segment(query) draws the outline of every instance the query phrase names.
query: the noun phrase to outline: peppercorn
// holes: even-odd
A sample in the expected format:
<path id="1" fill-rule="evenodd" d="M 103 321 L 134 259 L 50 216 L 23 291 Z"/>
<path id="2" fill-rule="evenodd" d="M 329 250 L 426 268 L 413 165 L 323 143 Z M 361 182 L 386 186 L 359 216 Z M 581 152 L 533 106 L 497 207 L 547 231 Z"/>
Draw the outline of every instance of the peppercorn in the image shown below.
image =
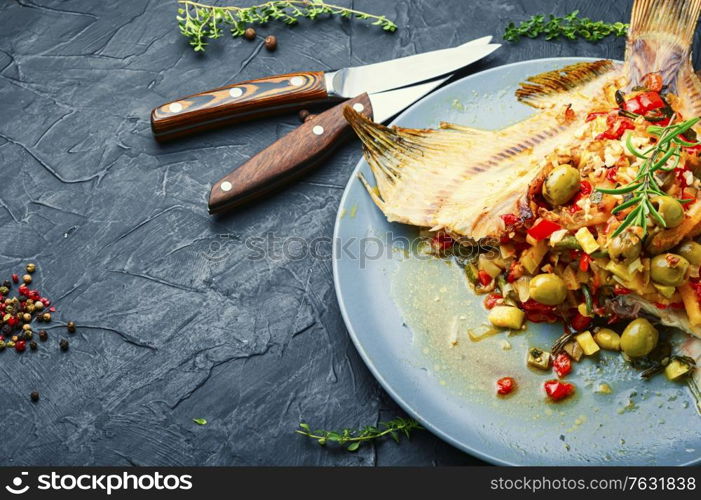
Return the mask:
<path id="1" fill-rule="evenodd" d="M 24 352 L 26 348 L 26 341 L 22 340 L 18 340 L 15 344 L 15 350 L 18 352 Z"/>
<path id="2" fill-rule="evenodd" d="M 37 341 L 32 340 L 29 344 L 30 348 L 32 351 L 36 351 L 38 347 L 38 344 L 35 342 Z"/>
<path id="3" fill-rule="evenodd" d="M 44 322 L 50 322 L 51 320 L 51 314 L 47 312 L 48 313 L 43 313 L 41 317 Z"/>
<path id="4" fill-rule="evenodd" d="M 19 340 L 19 336 L 17 335 L 15 335 L 11 337 L 11 339 L 13 342 L 17 342 Z"/>
<path id="5" fill-rule="evenodd" d="M 13 341 L 9 341 L 7 342 L 6 343 L 6 347 L 10 349 L 15 347 L 15 342 Z"/>
<path id="6" fill-rule="evenodd" d="M 32 316 L 30 313 L 26 312 L 22 314 L 22 317 L 23 321 L 29 323 L 27 322 L 31 322 L 32 318 Z"/>
<path id="7" fill-rule="evenodd" d="M 8 289 L 9 290 L 12 286 L 12 284 L 10 280 L 4 280 L 2 283 L 2 285 L 3 287 Z"/>
<path id="8" fill-rule="evenodd" d="M 250 41 L 256 38 L 256 31 L 254 28 L 250 27 L 245 30 L 244 35 L 245 38 Z"/>
<path id="9" fill-rule="evenodd" d="M 68 330 L 70 333 L 74 333 L 76 331 L 76 327 L 75 322 L 71 321 L 69 321 L 66 326 Z"/>
<path id="10" fill-rule="evenodd" d="M 13 283 L 17 283 L 19 282 L 19 278 L 18 274 L 12 274 L 11 276 Z"/>
<path id="11" fill-rule="evenodd" d="M 23 335 L 26 340 L 31 340 L 33 337 L 33 332 L 30 330 L 28 330 L 24 332 Z"/>
<path id="12" fill-rule="evenodd" d="M 40 330 L 39 333 L 39 337 L 41 341 L 46 341 L 48 338 L 48 334 L 46 330 Z"/>
<path id="13" fill-rule="evenodd" d="M 9 287 L 5 286 L 1 286 L 0 289 L 0 295 L 7 295 L 9 292 Z"/>
<path id="14" fill-rule="evenodd" d="M 27 274 L 25 274 L 24 276 L 23 274 L 22 281 L 26 284 L 28 284 L 32 282 L 32 278 L 31 275 Z"/>
<path id="15" fill-rule="evenodd" d="M 36 310 L 39 311 L 43 309 L 44 307 L 43 303 L 40 301 L 35 301 L 34 304 Z"/>
<path id="16" fill-rule="evenodd" d="M 4 324 L 0 330 L 0 332 L 4 335 L 8 335 L 12 332 L 12 328 L 10 325 L 6 324 L 5 325 Z"/>
<path id="17" fill-rule="evenodd" d="M 298 117 L 301 123 L 305 122 L 310 113 L 308 110 L 304 109 L 303 109 L 298 112 Z"/>
<path id="18" fill-rule="evenodd" d="M 31 325 L 29 324 L 24 324 L 22 327 L 22 328 L 25 332 L 27 331 L 31 331 Z"/>
<path id="19" fill-rule="evenodd" d="M 33 273 L 36 269 L 36 265 L 33 263 L 28 263 L 26 266 L 26 271 L 29 273 Z"/>
<path id="20" fill-rule="evenodd" d="M 65 352 L 66 351 L 67 351 L 69 347 L 69 343 L 67 339 L 60 339 L 59 344 L 61 350 Z"/>
<path id="21" fill-rule="evenodd" d="M 14 311 L 14 307 L 10 304 L 8 304 L 5 309 L 6 312 L 9 313 L 13 313 Z"/>
<path id="22" fill-rule="evenodd" d="M 265 38 L 265 43 L 264 41 L 265 48 L 269 51 L 275 51 L 277 47 L 277 39 L 275 36 L 271 35 Z"/>
<path id="23" fill-rule="evenodd" d="M 40 397 L 39 392 L 35 391 L 33 391 L 32 393 L 31 391 L 30 397 L 32 402 L 38 402 Z"/>
<path id="24" fill-rule="evenodd" d="M 6 345 L 5 341 L 4 340 L 0 340 L 0 351 L 3 351 L 5 349 Z"/>
<path id="25" fill-rule="evenodd" d="M 33 303 L 27 303 L 29 304 L 25 305 L 25 311 L 31 314 L 32 313 L 35 311 L 35 307 Z"/>

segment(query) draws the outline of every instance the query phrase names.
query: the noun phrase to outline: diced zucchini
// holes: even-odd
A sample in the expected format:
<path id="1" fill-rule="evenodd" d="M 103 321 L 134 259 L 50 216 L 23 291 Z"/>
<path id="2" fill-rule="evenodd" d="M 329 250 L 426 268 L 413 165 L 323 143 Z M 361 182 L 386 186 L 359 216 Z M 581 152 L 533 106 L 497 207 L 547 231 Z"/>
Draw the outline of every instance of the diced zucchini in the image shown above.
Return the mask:
<path id="1" fill-rule="evenodd" d="M 677 289 L 673 286 L 659 285 L 660 284 L 653 283 L 653 285 L 657 290 L 660 294 L 666 298 L 672 298 L 676 290 Z"/>
<path id="2" fill-rule="evenodd" d="M 672 359 L 665 369 L 665 375 L 670 381 L 677 380 L 691 372 L 692 366 L 684 361 L 677 359 Z"/>
<path id="3" fill-rule="evenodd" d="M 678 287 L 679 292 L 685 307 L 686 313 L 692 326 L 701 326 L 701 307 L 694 289 L 693 289 L 689 283 L 684 283 Z"/>
<path id="4" fill-rule="evenodd" d="M 546 240 L 540 240 L 535 246 L 531 246 L 522 253 L 520 260 L 521 263 L 529 274 L 535 274 L 541 262 L 548 250 L 548 248 Z"/>
<path id="5" fill-rule="evenodd" d="M 613 261 L 609 261 L 605 268 L 605 269 L 613 274 L 619 278 L 624 282 L 628 282 L 632 280 L 632 277 L 628 271 L 627 266 L 617 262 Z"/>
<path id="6" fill-rule="evenodd" d="M 614 392 L 613 391 L 609 384 L 605 383 L 600 383 L 596 391 L 597 392 L 603 394 L 611 394 Z"/>
<path id="7" fill-rule="evenodd" d="M 563 349 L 570 357 L 576 361 L 579 361 L 584 353 L 579 343 L 575 341 L 571 341 L 566 344 Z"/>
<path id="8" fill-rule="evenodd" d="M 566 266 L 564 270 L 561 275 L 564 282 L 568 290 L 580 290 L 580 283 L 578 279 L 576 271 L 570 266 Z"/>
<path id="9" fill-rule="evenodd" d="M 550 365 L 550 359 L 551 355 L 549 352 L 538 349 L 538 348 L 533 347 L 529 349 L 527 361 L 528 365 L 538 369 L 544 370 L 548 370 Z"/>
<path id="10" fill-rule="evenodd" d="M 600 350 L 599 346 L 594 340 L 594 339 L 589 331 L 586 331 L 576 335 L 575 339 L 582 349 L 585 355 L 590 355 L 594 354 Z"/>
<path id="11" fill-rule="evenodd" d="M 484 271 L 488 274 L 493 278 L 502 273 L 502 269 L 493 262 L 487 258 L 485 254 L 480 254 L 478 260 L 478 269 Z"/>
<path id="12" fill-rule="evenodd" d="M 574 235 L 564 235 L 560 240 L 553 243 L 554 248 L 558 250 L 581 250 L 582 248 L 580 244 L 577 240 Z"/>
<path id="13" fill-rule="evenodd" d="M 521 309 L 511 306 L 495 306 L 490 311 L 488 317 L 489 321 L 496 327 L 512 329 L 513 330 L 519 329 L 522 327 L 525 317 L 525 313 Z"/>
<path id="14" fill-rule="evenodd" d="M 582 227 L 575 233 L 575 237 L 581 246 L 583 251 L 584 251 L 588 254 L 592 253 L 599 249 L 599 244 L 588 229 L 587 227 Z"/>

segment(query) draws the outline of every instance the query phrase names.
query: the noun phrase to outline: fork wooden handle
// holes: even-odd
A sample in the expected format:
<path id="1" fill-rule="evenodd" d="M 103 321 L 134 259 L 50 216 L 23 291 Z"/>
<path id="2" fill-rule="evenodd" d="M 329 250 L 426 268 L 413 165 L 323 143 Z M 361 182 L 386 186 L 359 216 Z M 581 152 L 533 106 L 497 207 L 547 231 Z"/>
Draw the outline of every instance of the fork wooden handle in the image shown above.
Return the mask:
<path id="1" fill-rule="evenodd" d="M 328 99 L 323 72 L 300 72 L 241 82 L 201 93 L 188 96 L 162 105 L 152 110 L 151 117 L 151 126 L 155 138 L 160 141 L 165 141 L 182 136 L 228 124 L 278 113 L 287 110 L 300 109 L 309 104 Z"/>
<path id="2" fill-rule="evenodd" d="M 209 200 L 209 212 L 214 214 L 236 207 L 260 197 L 300 176 L 314 166 L 341 143 L 343 138 L 350 135 L 351 128 L 343 115 L 344 106 L 351 106 L 357 111 L 372 119 L 372 108 L 368 94 L 363 94 L 355 98 L 340 104 L 312 118 L 262 151 L 220 180 L 212 188 Z"/>

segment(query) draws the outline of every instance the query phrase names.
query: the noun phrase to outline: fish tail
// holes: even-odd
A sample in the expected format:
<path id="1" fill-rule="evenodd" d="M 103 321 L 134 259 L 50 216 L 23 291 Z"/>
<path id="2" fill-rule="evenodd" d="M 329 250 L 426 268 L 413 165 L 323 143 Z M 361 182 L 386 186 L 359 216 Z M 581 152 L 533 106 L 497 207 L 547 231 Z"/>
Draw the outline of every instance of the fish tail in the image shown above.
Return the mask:
<path id="1" fill-rule="evenodd" d="M 629 77 L 629 87 L 640 85 L 644 75 L 658 71 L 671 92 L 680 93 L 679 84 L 683 78 L 697 79 L 692 70 L 690 59 L 694 33 L 701 10 L 701 0 L 636 0 L 633 6 L 631 21 L 626 47 L 626 55 L 625 74 Z"/>

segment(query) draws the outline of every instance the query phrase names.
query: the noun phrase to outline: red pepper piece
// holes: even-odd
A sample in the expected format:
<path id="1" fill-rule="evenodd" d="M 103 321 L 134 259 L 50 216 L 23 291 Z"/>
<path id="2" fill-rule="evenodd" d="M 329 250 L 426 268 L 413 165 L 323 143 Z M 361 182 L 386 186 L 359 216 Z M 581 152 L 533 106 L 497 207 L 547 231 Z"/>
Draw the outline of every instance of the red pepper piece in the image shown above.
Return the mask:
<path id="1" fill-rule="evenodd" d="M 631 293 L 632 293 L 632 291 L 622 286 L 618 285 L 614 285 L 614 294 L 617 295 L 627 295 Z"/>
<path id="2" fill-rule="evenodd" d="M 556 375 L 561 379 L 572 371 L 572 367 L 571 358 L 566 353 L 562 352 L 563 353 L 558 354 L 553 361 L 553 369 Z"/>
<path id="3" fill-rule="evenodd" d="M 581 210 L 581 207 L 577 206 L 577 202 L 584 198 L 588 197 L 593 191 L 593 187 L 589 181 L 584 180 L 580 184 L 580 191 L 575 196 L 572 201 L 569 209 L 571 213 Z"/>
<path id="4" fill-rule="evenodd" d="M 503 377 L 497 381 L 497 393 L 500 395 L 506 395 L 510 393 L 515 389 L 516 385 L 515 379 L 511 377 Z"/>
<path id="5" fill-rule="evenodd" d="M 544 219 L 534 226 L 530 228 L 527 232 L 531 237 L 538 241 L 540 241 L 548 237 L 553 233 L 558 230 L 563 228 L 558 224 Z"/>
<path id="6" fill-rule="evenodd" d="M 558 317 L 555 311 L 555 307 L 542 304 L 532 299 L 530 299 L 521 304 L 521 308 L 526 312 L 526 317 L 529 321 L 537 323 L 553 323 L 557 321 Z"/>
<path id="7" fill-rule="evenodd" d="M 590 264 L 592 260 L 590 256 L 584 252 L 581 253 L 579 260 L 579 268 L 582 272 L 586 272 L 590 269 Z"/>
<path id="8" fill-rule="evenodd" d="M 608 139 L 615 140 L 620 139 L 625 131 L 634 129 L 634 123 L 628 118 L 612 114 L 607 117 L 607 130 L 597 136 L 596 139 L 600 140 L 603 139 Z"/>
<path id="9" fill-rule="evenodd" d="M 592 112 L 587 115 L 584 122 L 588 122 L 592 121 L 598 117 L 598 116 L 607 115 L 609 114 L 609 111 L 600 111 L 596 112 Z"/>
<path id="10" fill-rule="evenodd" d="M 558 401 L 563 399 L 569 396 L 575 392 L 575 388 L 574 385 L 556 380 L 549 380 L 545 382 L 544 386 L 546 393 L 550 399 L 554 401 Z"/>
<path id="11" fill-rule="evenodd" d="M 495 306 L 496 306 L 498 301 L 503 298 L 501 294 L 493 293 L 494 294 L 489 294 L 485 299 L 484 304 L 487 309 L 491 309 Z"/>
<path id="12" fill-rule="evenodd" d="M 652 91 L 640 93 L 632 99 L 627 100 L 624 104 L 624 109 L 629 112 L 644 115 L 650 111 L 664 107 L 665 105 L 658 92 Z"/>
<path id="13" fill-rule="evenodd" d="M 487 286 L 491 283 L 493 279 L 486 271 L 480 270 L 478 272 L 478 278 L 482 286 Z"/>
<path id="14" fill-rule="evenodd" d="M 588 328 L 592 322 L 592 318 L 584 316 L 577 312 L 571 320 L 570 323 L 573 328 L 577 331 L 582 331 Z"/>
<path id="15" fill-rule="evenodd" d="M 606 177 L 610 182 L 615 183 L 618 170 L 618 167 L 613 167 L 607 170 Z"/>

